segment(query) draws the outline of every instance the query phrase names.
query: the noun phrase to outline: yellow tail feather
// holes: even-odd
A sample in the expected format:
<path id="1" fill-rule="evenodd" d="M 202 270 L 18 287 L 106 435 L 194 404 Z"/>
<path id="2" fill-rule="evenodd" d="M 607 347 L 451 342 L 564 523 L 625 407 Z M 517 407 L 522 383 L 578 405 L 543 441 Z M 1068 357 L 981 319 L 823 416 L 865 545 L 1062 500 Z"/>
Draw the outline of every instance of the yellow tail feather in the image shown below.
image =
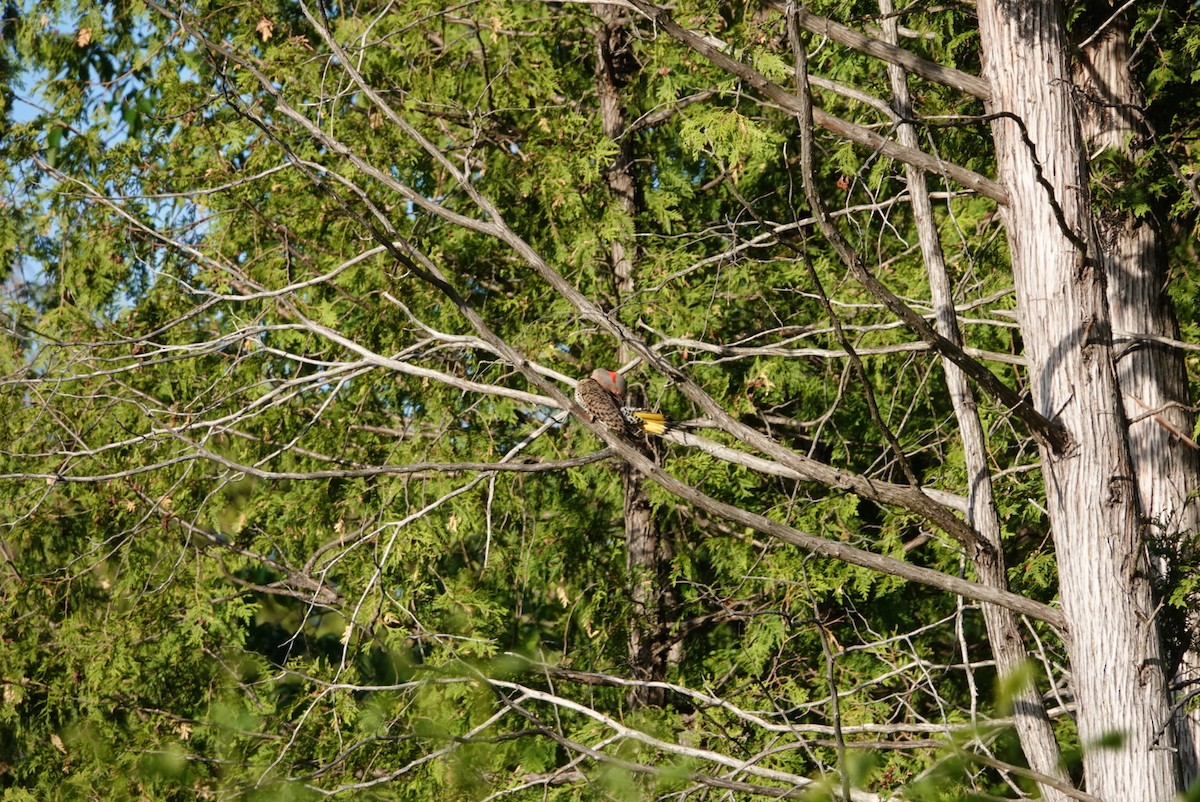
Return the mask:
<path id="1" fill-rule="evenodd" d="M 644 431 L 650 434 L 660 436 L 666 433 L 669 427 L 669 423 L 664 415 L 660 413 L 639 411 L 633 411 L 633 415 L 641 421 L 641 426 Z"/>

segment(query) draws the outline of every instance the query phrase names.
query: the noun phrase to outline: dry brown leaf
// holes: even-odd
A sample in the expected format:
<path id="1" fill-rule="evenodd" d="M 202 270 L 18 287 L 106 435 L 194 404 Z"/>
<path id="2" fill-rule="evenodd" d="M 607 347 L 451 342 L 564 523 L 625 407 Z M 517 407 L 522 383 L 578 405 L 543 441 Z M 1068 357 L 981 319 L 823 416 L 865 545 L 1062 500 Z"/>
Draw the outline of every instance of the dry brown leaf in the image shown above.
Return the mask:
<path id="1" fill-rule="evenodd" d="M 274 23 L 264 16 L 258 22 L 255 29 L 263 42 L 267 42 L 272 36 L 274 27 Z"/>

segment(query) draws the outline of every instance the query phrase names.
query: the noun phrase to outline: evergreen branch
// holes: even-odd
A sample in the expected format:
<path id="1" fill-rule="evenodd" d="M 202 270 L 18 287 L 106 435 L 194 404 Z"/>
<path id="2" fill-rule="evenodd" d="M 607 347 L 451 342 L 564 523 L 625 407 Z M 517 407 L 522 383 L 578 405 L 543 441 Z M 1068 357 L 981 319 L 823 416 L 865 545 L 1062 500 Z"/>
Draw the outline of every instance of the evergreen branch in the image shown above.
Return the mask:
<path id="1" fill-rule="evenodd" d="M 269 480 L 313 481 L 340 478 L 359 478 L 394 475 L 414 476 L 419 478 L 427 474 L 458 473 L 534 473 L 565 470 L 599 462 L 614 456 L 610 449 L 604 449 L 588 454 L 561 460 L 513 462 L 460 462 L 452 463 L 420 462 L 403 465 L 385 465 L 345 469 L 330 469 L 310 471 L 272 471 L 241 463 L 205 448 L 198 443 L 191 442 L 193 452 L 173 458 L 145 464 L 122 470 L 99 474 L 81 474 L 37 472 L 16 472 L 0 474 L 0 480 L 34 482 L 80 484 L 100 484 L 153 472 L 178 464 L 200 460 L 216 463 L 244 475 Z"/>
<path id="2" fill-rule="evenodd" d="M 855 278 L 897 317 L 939 353 L 950 360 L 992 396 L 998 399 L 1024 422 L 1034 436 L 1052 451 L 1060 454 L 1066 452 L 1073 440 L 1062 424 L 1045 417 L 1035 409 L 1032 403 L 1002 382 L 984 365 L 968 356 L 959 344 L 943 336 L 920 315 L 874 276 L 826 212 L 823 200 L 816 189 L 812 136 L 812 127 L 817 111 L 813 106 L 807 84 L 807 71 L 803 48 L 795 48 L 797 80 L 802 89 L 794 96 L 798 103 L 797 111 L 801 140 L 801 166 L 805 195 L 826 238 Z"/>
<path id="3" fill-rule="evenodd" d="M 797 114 L 808 107 L 815 123 L 857 144 L 864 145 L 883 155 L 939 175 L 1003 204 L 1008 202 L 1007 192 L 1001 184 L 975 172 L 915 149 L 904 147 L 868 129 L 832 115 L 801 101 L 797 97 L 750 66 L 727 55 L 724 50 L 703 36 L 686 29 L 675 22 L 665 9 L 647 0 L 629 0 L 634 6 L 675 39 L 703 56 L 719 68 L 741 79 L 787 111 Z"/>
<path id="4" fill-rule="evenodd" d="M 794 9 L 796 23 L 809 32 L 825 37 L 854 50 L 904 68 L 908 72 L 929 80 L 957 89 L 984 101 L 991 100 L 991 87 L 985 79 L 923 58 L 897 45 L 874 38 L 815 13 L 798 4 Z M 780 13 L 786 13 L 785 5 L 777 0 L 772 0 L 767 4 Z"/>
<path id="5" fill-rule="evenodd" d="M 773 476 L 801 481 L 811 478 L 801 472 L 776 462 L 741 451 L 681 429 L 672 427 L 661 438 L 686 447 L 696 449 L 728 463 L 742 466 L 762 475 Z M 967 499 L 963 496 L 935 488 L 921 487 L 921 491 L 939 503 L 963 513 L 968 511 Z M 880 485 L 890 485 L 898 490 L 903 490 L 909 486 L 881 482 Z M 690 422 L 684 422 L 688 427 L 697 425 Z M 857 475 L 846 474 L 847 480 Z"/>
<path id="6" fill-rule="evenodd" d="M 206 46 L 246 68 L 273 98 L 277 112 L 296 122 L 317 141 L 409 199 L 425 211 L 466 228 L 488 234 L 507 244 L 566 300 L 578 309 L 581 317 L 608 331 L 672 381 L 723 429 L 811 479 L 882 503 L 895 504 L 917 513 L 963 542 L 982 543 L 970 526 L 916 488 L 886 485 L 861 476 L 844 473 L 786 448 L 735 419 L 689 377 L 646 345 L 627 327 L 605 313 L 548 264 L 531 246 L 505 224 L 503 215 L 437 147 L 406 121 L 366 82 L 331 34 L 304 4 L 300 6 L 349 77 L 381 111 L 454 177 L 486 216 L 485 220 L 470 218 L 433 203 L 369 163 L 291 106 L 279 88 L 252 63 L 221 43 L 210 40 L 151 0 L 150 4 L 179 23 Z M 403 244 L 380 213 L 372 221 L 346 205 L 346 213 L 356 218 L 398 262 L 444 294 L 484 339 L 527 378 L 625 459 L 673 494 L 716 515 L 817 553 L 976 599 L 993 602 L 1060 627 L 1066 623 L 1060 611 L 1029 599 L 809 534 L 710 497 L 670 475 L 614 433 L 592 421 L 584 410 L 532 367 L 526 357 L 501 338 L 434 265 L 410 244 Z M 315 184 L 332 191 L 328 183 L 309 170 L 309 175 Z M 330 331 L 329 335 L 349 346 L 340 334 Z"/>
<path id="7" fill-rule="evenodd" d="M 449 162 L 444 153 L 408 123 L 350 66 L 351 62 L 326 28 L 318 27 L 323 38 L 355 83 L 409 136 L 448 170 L 479 205 L 489 220 L 485 223 L 473 222 L 509 246 L 586 319 L 608 331 L 671 380 L 721 428 L 804 475 L 808 479 L 853 492 L 873 501 L 901 506 L 925 518 L 960 541 L 980 547 L 982 541 L 970 526 L 916 488 L 886 484 L 840 471 L 787 448 L 730 416 L 713 398 L 675 366 L 664 359 L 624 325 L 606 313 L 549 265 L 532 246 L 507 226 L 501 213 Z M 483 338 L 531 381 L 595 433 L 612 434 L 593 423 L 581 408 L 533 369 L 527 358 L 494 334 L 485 320 L 444 277 L 439 269 L 418 250 L 406 244 L 401 248 L 393 231 L 381 232 L 369 221 L 357 215 L 382 244 L 386 243 L 397 261 L 446 295 Z M 286 101 L 252 65 L 242 61 L 277 99 L 277 108 L 290 118 L 303 120 L 305 129 L 335 152 L 348 154 L 352 161 L 363 162 L 345 146 L 308 121 Z M 464 216 L 454 213 L 446 219 L 453 223 Z M 382 172 L 368 165 L 363 168 L 374 174 Z M 433 204 L 429 210 L 439 215 L 440 206 Z M 319 22 L 302 6 L 315 26 Z M 314 182 L 323 185 L 318 176 L 313 175 Z M 220 53 L 223 46 L 213 43 Z M 386 182 L 397 183 L 387 175 Z"/>
<path id="8" fill-rule="evenodd" d="M 709 364 L 770 356 L 794 359 L 808 358 L 817 359 L 842 359 L 849 355 L 845 349 L 808 347 L 791 348 L 783 345 L 741 346 L 712 343 L 685 337 L 665 337 L 653 343 L 656 350 L 683 349 L 713 354 L 717 358 L 710 360 L 691 360 L 703 364 Z M 857 347 L 854 352 L 863 356 L 921 352 L 934 350 L 934 346 L 924 340 L 879 346 Z M 1018 366 L 1028 366 L 1028 360 L 1021 356 L 968 347 L 964 347 L 964 353 L 975 359 Z"/>

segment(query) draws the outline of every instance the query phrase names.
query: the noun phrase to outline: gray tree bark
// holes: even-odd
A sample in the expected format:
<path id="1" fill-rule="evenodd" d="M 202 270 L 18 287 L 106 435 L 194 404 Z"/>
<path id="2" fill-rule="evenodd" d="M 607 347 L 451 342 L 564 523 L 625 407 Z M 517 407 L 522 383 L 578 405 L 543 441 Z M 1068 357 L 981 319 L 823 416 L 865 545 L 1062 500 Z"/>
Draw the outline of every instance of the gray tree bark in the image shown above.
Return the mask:
<path id="1" fill-rule="evenodd" d="M 991 548 L 977 551 L 974 560 L 980 583 L 1004 589 L 1008 587 L 1001 535 L 1001 524 L 996 508 L 984 431 L 978 413 L 974 391 L 965 372 L 949 359 L 941 359 L 964 450 L 968 481 L 968 521 Z M 952 292 L 924 172 L 912 165 L 906 165 L 907 183 L 936 316 L 937 330 L 945 337 L 962 346 Z M 1013 701 L 1013 722 L 1031 769 L 1064 782 L 1070 782 L 1062 765 L 1059 747 L 1038 688 L 1034 684 L 1021 690 Z M 1002 677 L 1019 671 L 1029 659 L 1014 612 L 998 605 L 982 604 L 982 612 L 997 670 Z M 894 109 L 901 119 L 913 118 L 905 69 L 889 62 L 888 71 L 892 87 Z M 898 25 L 891 0 L 879 0 L 885 42 L 895 45 L 898 35 Z M 912 123 L 901 123 L 896 130 L 900 145 L 916 149 L 920 145 Z M 1042 796 L 1048 802 L 1066 802 L 1070 798 L 1052 786 L 1040 785 Z"/>
<path id="2" fill-rule="evenodd" d="M 1200 505 L 1190 495 L 1200 484 L 1200 458 L 1190 438 L 1196 422 L 1190 407 L 1183 353 L 1147 337 L 1178 340 L 1180 332 L 1165 290 L 1168 258 L 1153 220 L 1139 220 L 1127 212 L 1109 208 L 1096 219 L 1100 261 L 1107 279 L 1107 295 L 1117 351 L 1117 374 L 1125 416 L 1129 422 L 1129 445 L 1147 535 L 1156 545 L 1154 567 L 1163 578 L 1169 574 L 1172 553 L 1200 528 Z M 1138 117 L 1144 98 L 1131 70 L 1129 13 L 1120 15 L 1080 49 L 1076 70 L 1081 126 L 1085 143 L 1092 154 L 1111 149 L 1129 159 L 1137 158 L 1145 129 Z M 1186 712 L 1181 704 L 1175 718 L 1177 746 L 1185 785 L 1200 777 L 1200 711 Z M 1185 694 L 1200 681 L 1200 654 L 1185 642 L 1171 683 Z M 1185 638 L 1200 627 L 1200 615 L 1194 612 L 1174 622 Z M 1107 19 L 1113 10 L 1106 6 L 1096 10 L 1100 19 Z"/>
<path id="3" fill-rule="evenodd" d="M 628 574 L 630 578 L 634 616 L 630 619 L 627 640 L 627 657 L 632 678 L 650 682 L 665 680 L 670 663 L 678 657 L 672 647 L 671 625 L 678 601 L 669 577 L 674 554 L 672 540 L 657 527 L 643 486 L 645 477 L 626 462 L 620 467 L 624 494 L 623 510 Z M 597 84 L 603 133 L 618 145 L 617 155 L 605 173 L 607 188 L 626 214 L 633 216 L 637 211 L 637 191 L 632 171 L 633 149 L 619 87 L 631 79 L 636 66 L 631 50 L 632 43 L 623 10 L 613 4 L 599 3 L 592 7 L 600 23 L 596 33 Z M 609 264 L 615 306 L 635 290 L 633 249 L 618 237 L 609 243 Z M 629 700 L 632 706 L 660 706 L 665 702 L 662 688 L 639 686 L 630 689 Z M 654 452 L 643 443 L 638 449 L 650 459 Z M 623 345 L 618 351 L 618 362 L 624 363 L 627 357 Z M 641 398 L 626 399 L 631 405 L 640 406 Z"/>
<path id="4" fill-rule="evenodd" d="M 1061 603 L 1069 626 L 1067 645 L 1088 792 L 1108 801 L 1167 802 L 1178 790 L 1174 739 L 1138 494 L 1116 374 L 1104 274 L 1095 243 L 1079 122 L 1075 116 L 1061 7 L 1055 0 L 980 0 L 978 7 L 985 76 L 992 85 L 991 113 L 1000 115 L 993 124 L 1000 178 L 1010 201 L 1001 209 L 1011 253 L 1020 320 L 1030 367 L 1030 380 L 1035 408 L 1065 425 L 1073 441 L 1066 450 L 1041 446 L 1048 507 L 1058 561 Z"/>

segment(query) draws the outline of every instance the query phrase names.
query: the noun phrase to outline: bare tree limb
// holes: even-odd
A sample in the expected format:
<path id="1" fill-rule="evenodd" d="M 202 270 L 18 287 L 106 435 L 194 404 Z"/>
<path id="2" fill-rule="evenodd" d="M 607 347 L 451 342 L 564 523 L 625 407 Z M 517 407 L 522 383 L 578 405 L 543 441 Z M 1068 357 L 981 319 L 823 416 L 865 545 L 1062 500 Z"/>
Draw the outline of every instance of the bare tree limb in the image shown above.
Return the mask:
<path id="1" fill-rule="evenodd" d="M 989 84 L 983 78 L 924 59 L 892 43 L 871 37 L 813 12 L 803 6 L 797 5 L 794 12 L 797 24 L 810 32 L 830 39 L 854 50 L 904 68 L 908 72 L 926 79 L 952 87 L 985 101 L 990 100 L 991 92 Z M 769 5 L 780 13 L 786 13 L 784 4 L 778 0 L 770 0 Z"/>
<path id="2" fill-rule="evenodd" d="M 881 154 L 943 176 L 1002 204 L 1007 203 L 1007 193 L 1000 184 L 977 173 L 913 149 L 904 147 L 870 130 L 834 116 L 813 107 L 810 115 L 817 124 L 855 143 L 866 146 Z M 732 58 L 703 37 L 684 28 L 674 21 L 665 9 L 647 0 L 629 0 L 634 6 L 675 39 L 702 55 L 718 67 L 743 80 L 781 107 L 794 113 L 800 113 L 803 106 L 795 96 L 751 67 Z"/>

